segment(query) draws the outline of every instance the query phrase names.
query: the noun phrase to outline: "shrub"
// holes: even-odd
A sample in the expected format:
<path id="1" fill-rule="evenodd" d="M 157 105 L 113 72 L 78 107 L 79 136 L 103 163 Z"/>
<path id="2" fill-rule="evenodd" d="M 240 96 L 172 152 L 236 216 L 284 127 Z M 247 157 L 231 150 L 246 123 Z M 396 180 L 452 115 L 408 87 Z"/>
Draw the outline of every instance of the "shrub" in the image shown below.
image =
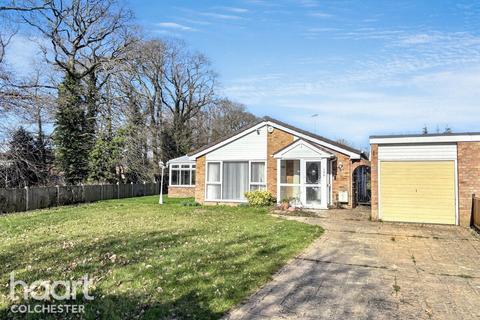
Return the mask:
<path id="1" fill-rule="evenodd" d="M 256 207 L 265 206 L 269 206 L 275 203 L 276 200 L 270 192 L 263 190 L 255 190 L 257 191 L 253 191 L 247 192 L 245 193 L 245 197 L 246 197 L 250 206 L 258 206 Z"/>
<path id="2" fill-rule="evenodd" d="M 200 204 L 198 202 L 189 200 L 185 200 L 187 201 L 183 201 L 179 204 L 182 206 L 200 206 Z"/>

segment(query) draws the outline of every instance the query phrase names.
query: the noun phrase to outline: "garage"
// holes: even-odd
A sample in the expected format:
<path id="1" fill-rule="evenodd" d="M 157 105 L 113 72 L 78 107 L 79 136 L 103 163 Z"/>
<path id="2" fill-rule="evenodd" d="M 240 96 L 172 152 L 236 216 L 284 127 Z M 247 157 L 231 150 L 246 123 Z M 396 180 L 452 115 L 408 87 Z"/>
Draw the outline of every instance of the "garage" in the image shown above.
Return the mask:
<path id="1" fill-rule="evenodd" d="M 456 220 L 455 199 L 455 161 L 382 161 L 380 167 L 380 210 L 382 219 L 386 221 L 413 222 L 422 223 L 455 224 Z"/>
<path id="2" fill-rule="evenodd" d="M 378 138 L 371 138 L 372 148 L 371 152 L 372 162 L 372 219 L 377 220 L 399 222 L 454 225 L 459 223 L 458 170 L 458 142 L 451 136 L 437 135 L 439 136 L 390 136 Z M 464 164 L 466 157 L 462 158 Z"/>

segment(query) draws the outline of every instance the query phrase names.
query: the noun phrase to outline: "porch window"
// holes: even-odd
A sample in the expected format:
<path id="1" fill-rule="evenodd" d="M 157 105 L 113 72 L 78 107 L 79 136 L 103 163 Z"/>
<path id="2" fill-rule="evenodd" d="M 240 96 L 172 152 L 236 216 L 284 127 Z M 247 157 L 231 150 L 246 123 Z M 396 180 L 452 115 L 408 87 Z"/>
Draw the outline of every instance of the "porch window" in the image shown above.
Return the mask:
<path id="1" fill-rule="evenodd" d="M 281 160 L 280 165 L 281 165 L 280 172 L 280 200 L 289 200 L 295 202 L 299 202 L 301 195 L 301 164 L 300 160 Z"/>
<path id="2" fill-rule="evenodd" d="M 195 186 L 195 176 L 196 166 L 191 164 L 171 164 L 170 167 L 170 185 L 175 186 Z"/>
<path id="3" fill-rule="evenodd" d="M 281 163 L 281 183 L 288 184 L 300 184 L 300 160 L 282 160 Z"/>

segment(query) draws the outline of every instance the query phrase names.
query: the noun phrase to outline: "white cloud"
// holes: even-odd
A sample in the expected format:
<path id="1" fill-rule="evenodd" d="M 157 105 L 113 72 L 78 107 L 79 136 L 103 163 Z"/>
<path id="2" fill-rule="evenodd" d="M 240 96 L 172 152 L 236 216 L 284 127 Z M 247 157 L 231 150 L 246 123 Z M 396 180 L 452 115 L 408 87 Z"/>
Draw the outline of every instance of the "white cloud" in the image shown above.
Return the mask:
<path id="1" fill-rule="evenodd" d="M 414 35 L 410 35 L 405 37 L 402 41 L 405 44 L 423 44 L 432 42 L 436 40 L 437 38 L 431 35 L 427 34 L 416 34 Z"/>
<path id="2" fill-rule="evenodd" d="M 197 30 L 191 27 L 183 25 L 178 23 L 172 22 L 159 22 L 161 23 L 157 23 L 156 25 L 163 28 L 172 29 L 182 31 L 197 31 Z"/>
<path id="3" fill-rule="evenodd" d="M 353 63 L 342 71 L 331 74 L 327 71 L 317 74 L 284 75 L 275 73 L 233 81 L 226 85 L 226 94 L 232 98 L 247 104 L 251 110 L 260 115 L 267 114 L 281 118 L 283 114 L 288 116 L 287 121 L 309 130 L 314 129 L 310 114 L 319 113 L 319 133 L 332 138 L 345 138 L 354 142 L 357 147 L 366 147 L 368 143 L 368 136 L 373 134 L 418 133 L 425 124 L 433 131 L 438 126 L 441 130 L 448 125 L 455 131 L 478 131 L 480 89 L 480 56 L 466 60 L 455 50 L 442 56 L 438 52 L 431 55 L 432 61 L 428 61 L 428 56 L 417 56 L 408 54 L 385 57 L 380 54 L 358 64 Z M 455 60 L 456 55 L 460 60 Z"/>
<path id="4" fill-rule="evenodd" d="M 6 63 L 9 68 L 13 69 L 16 74 L 25 75 L 31 70 L 33 64 L 36 64 L 39 60 L 43 59 L 43 55 L 39 47 L 39 43 L 49 44 L 47 41 L 39 38 L 30 38 L 22 34 L 16 34 L 12 39 L 10 43 L 6 49 L 6 54 L 5 59 Z"/>
<path id="5" fill-rule="evenodd" d="M 249 12 L 249 10 L 245 8 L 235 7 L 221 6 L 223 7 L 217 7 L 220 9 L 231 12 L 238 13 L 245 13 Z"/>
<path id="6" fill-rule="evenodd" d="M 212 12 L 203 12 L 199 14 L 208 17 L 210 17 L 225 20 L 239 20 L 244 18 L 242 17 L 237 15 L 223 14 Z"/>
<path id="7" fill-rule="evenodd" d="M 320 18 L 329 18 L 333 17 L 333 15 L 328 13 L 318 11 L 316 12 L 312 12 L 308 13 L 308 15 L 313 17 Z"/>
<path id="8" fill-rule="evenodd" d="M 316 7 L 318 6 L 318 2 L 314 0 L 299 0 L 299 5 L 303 7 L 309 8 Z"/>

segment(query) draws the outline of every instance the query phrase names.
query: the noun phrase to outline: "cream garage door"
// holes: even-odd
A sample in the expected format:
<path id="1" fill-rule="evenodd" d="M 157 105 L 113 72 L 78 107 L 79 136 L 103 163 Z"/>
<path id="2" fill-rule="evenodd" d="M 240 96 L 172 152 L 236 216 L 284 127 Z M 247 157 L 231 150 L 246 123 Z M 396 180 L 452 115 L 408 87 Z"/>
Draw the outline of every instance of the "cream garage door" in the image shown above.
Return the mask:
<path id="1" fill-rule="evenodd" d="M 424 223 L 455 224 L 456 220 L 455 199 L 455 166 L 454 161 L 410 161 L 406 162 L 392 161 L 381 161 L 380 166 L 380 218 L 385 221 L 394 221 Z"/>

